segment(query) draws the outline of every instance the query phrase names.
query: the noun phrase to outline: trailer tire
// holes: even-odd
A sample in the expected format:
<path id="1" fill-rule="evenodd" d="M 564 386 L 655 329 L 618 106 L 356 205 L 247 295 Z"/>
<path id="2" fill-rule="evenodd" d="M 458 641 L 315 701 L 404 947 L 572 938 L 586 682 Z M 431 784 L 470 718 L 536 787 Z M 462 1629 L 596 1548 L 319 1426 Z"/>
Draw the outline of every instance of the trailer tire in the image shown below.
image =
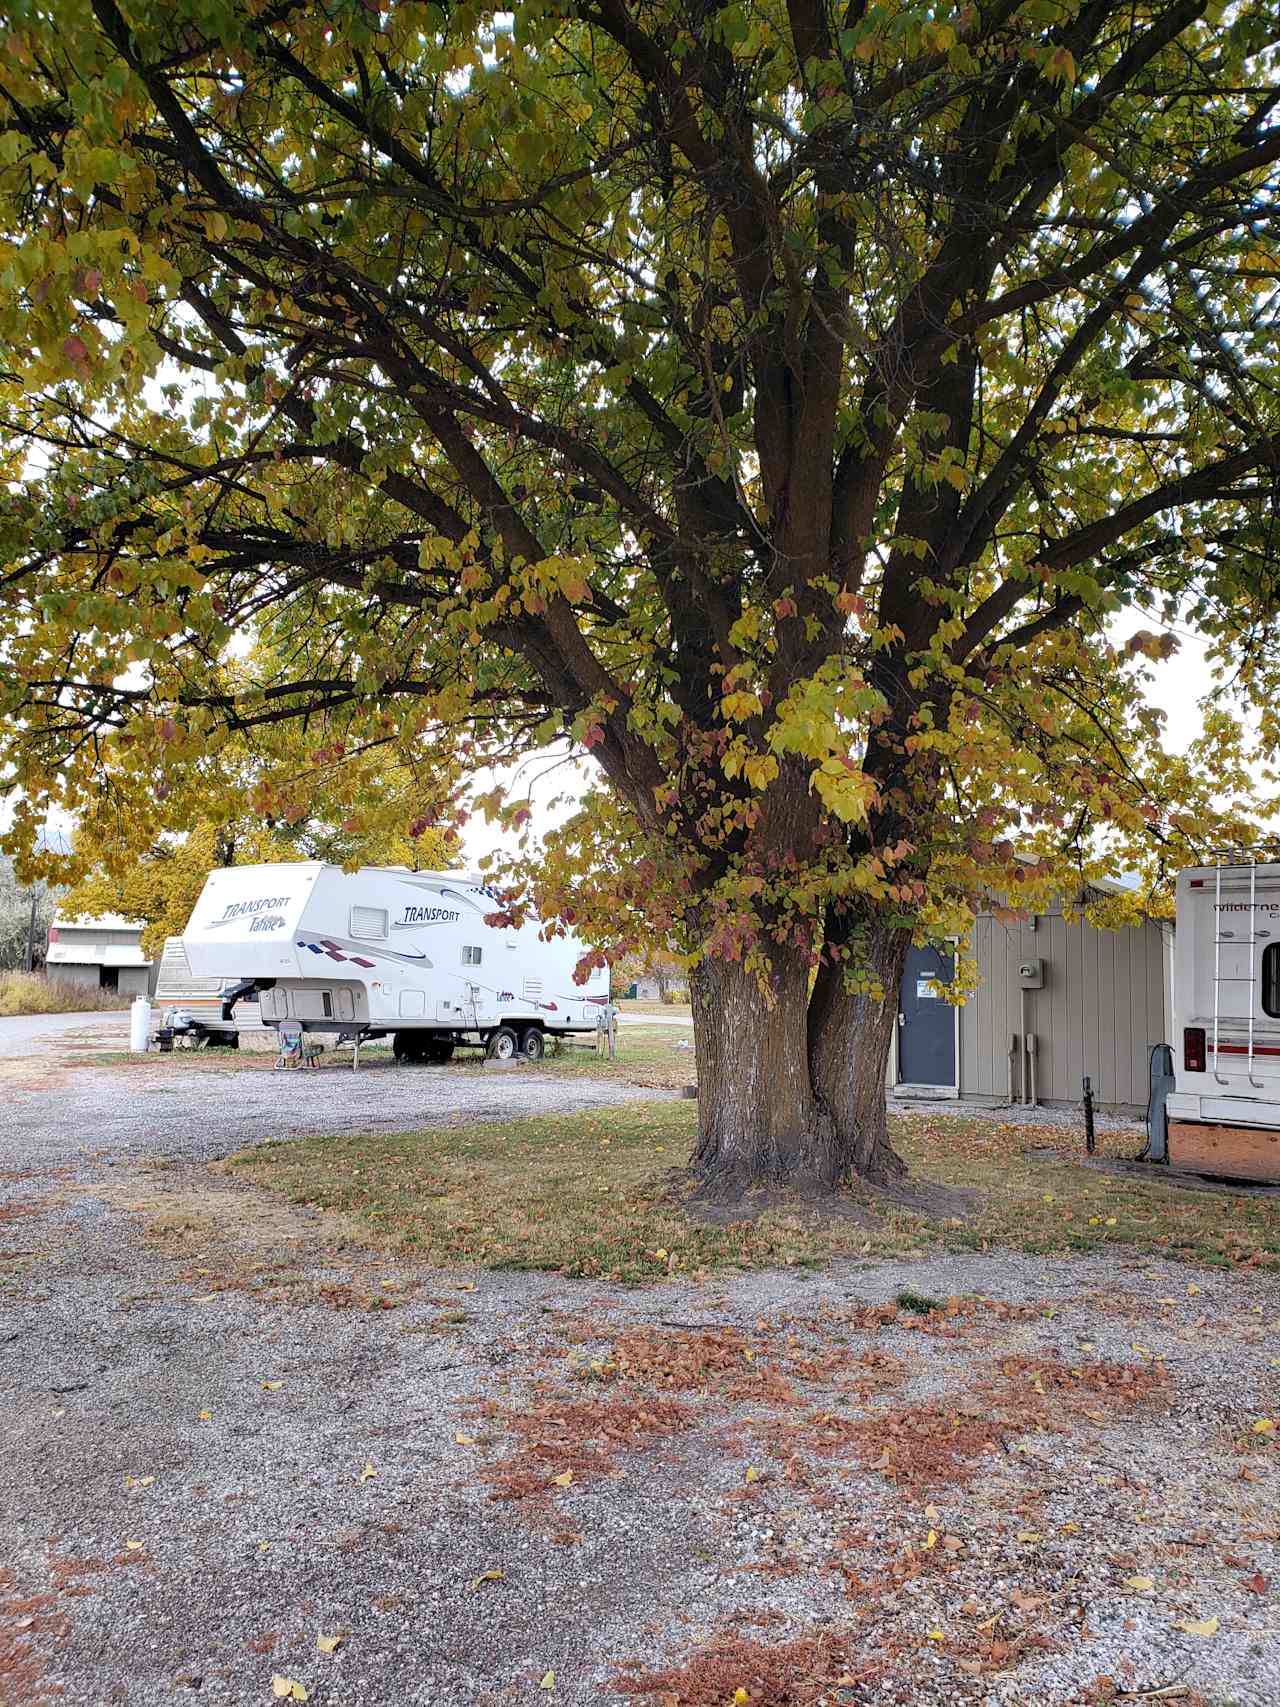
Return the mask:
<path id="1" fill-rule="evenodd" d="M 393 1056 L 397 1062 L 419 1063 L 426 1058 L 424 1040 L 418 1032 L 404 1030 L 393 1033 Z"/>
<path id="2" fill-rule="evenodd" d="M 520 1038 L 520 1050 L 525 1059 L 531 1061 L 540 1061 L 544 1056 L 546 1045 L 545 1035 L 539 1026 L 530 1026 L 523 1031 Z"/>
<path id="3" fill-rule="evenodd" d="M 488 1038 L 486 1052 L 489 1059 L 513 1060 L 519 1052 L 519 1041 L 515 1032 L 510 1027 L 502 1026 L 492 1032 Z"/>
<path id="4" fill-rule="evenodd" d="M 425 1059 L 432 1064 L 446 1064 L 451 1060 L 455 1047 L 454 1039 L 431 1037 L 426 1046 Z"/>

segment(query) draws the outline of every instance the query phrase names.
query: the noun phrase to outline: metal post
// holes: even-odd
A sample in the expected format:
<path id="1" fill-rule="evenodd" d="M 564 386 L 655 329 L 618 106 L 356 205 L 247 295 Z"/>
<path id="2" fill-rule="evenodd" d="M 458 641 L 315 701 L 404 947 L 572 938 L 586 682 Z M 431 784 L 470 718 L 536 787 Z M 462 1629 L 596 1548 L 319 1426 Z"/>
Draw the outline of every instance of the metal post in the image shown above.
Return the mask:
<path id="1" fill-rule="evenodd" d="M 1085 1121 L 1086 1152 L 1090 1155 L 1095 1154 L 1095 1141 L 1094 1108 L 1090 1076 L 1086 1075 L 1083 1079 L 1083 1105 Z"/>

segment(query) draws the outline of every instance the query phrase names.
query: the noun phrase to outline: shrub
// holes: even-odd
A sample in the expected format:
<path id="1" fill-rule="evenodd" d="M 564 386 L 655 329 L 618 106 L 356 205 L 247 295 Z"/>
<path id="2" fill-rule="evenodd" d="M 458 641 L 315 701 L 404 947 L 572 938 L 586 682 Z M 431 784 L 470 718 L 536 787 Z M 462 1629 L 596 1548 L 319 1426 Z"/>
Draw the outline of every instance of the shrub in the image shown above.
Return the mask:
<path id="1" fill-rule="evenodd" d="M 0 973 L 0 1017 L 117 1010 L 129 1007 L 130 998 L 118 992 L 34 973 L 12 971 Z"/>

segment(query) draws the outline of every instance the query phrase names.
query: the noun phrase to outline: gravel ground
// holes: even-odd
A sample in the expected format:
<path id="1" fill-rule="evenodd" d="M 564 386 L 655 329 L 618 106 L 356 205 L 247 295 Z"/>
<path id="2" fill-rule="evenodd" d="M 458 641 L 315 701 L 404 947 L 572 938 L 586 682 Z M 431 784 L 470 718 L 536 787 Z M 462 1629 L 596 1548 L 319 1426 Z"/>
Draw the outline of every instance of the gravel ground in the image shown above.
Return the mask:
<path id="1" fill-rule="evenodd" d="M 129 1029 L 129 1014 L 127 1010 L 102 1012 L 0 1017 L 0 1059 L 13 1058 L 25 1059 L 64 1050 L 68 1044 L 90 1044 L 98 1048 L 127 1048 Z"/>
<path id="2" fill-rule="evenodd" d="M 275 1072 L 263 1066 L 177 1065 L 172 1057 L 141 1060 L 116 1067 L 44 1062 L 0 1076 L 4 1089 L 6 1134 L 16 1154 L 50 1163 L 90 1151 L 109 1151 L 113 1162 L 151 1155 L 208 1160 L 226 1155 L 250 1143 L 308 1133 L 401 1131 L 452 1120 L 483 1121 L 557 1112 L 664 1094 L 623 1084 L 560 1079 L 518 1066 L 464 1073 L 452 1068 L 398 1067 L 384 1053 L 367 1060 L 357 1072 L 333 1063 L 314 1071 Z"/>
<path id="3" fill-rule="evenodd" d="M 454 1088 L 445 1072 L 269 1075 L 47 1067 L 48 1082 L 7 1091 L 0 1227 L 0 1705 L 273 1702 L 273 1679 L 292 1679 L 321 1707 L 621 1704 L 619 1667 L 639 1666 L 642 1707 L 725 1707 L 740 1686 L 762 1707 L 822 1675 L 828 1703 L 1056 1707 L 1117 1697 L 1270 1707 L 1280 1698 L 1280 1451 L 1252 1425 L 1279 1412 L 1280 1288 L 1273 1279 L 1154 1264 L 973 1254 L 710 1278 L 629 1292 L 542 1275 L 417 1272 L 335 1244 L 314 1213 L 282 1207 L 202 1164 L 245 1139 L 327 1127 L 401 1127 L 454 1115 L 579 1106 L 608 1087 L 499 1075 Z M 269 1270 L 242 1284 L 234 1259 L 247 1253 L 312 1273 L 303 1304 L 276 1303 Z M 903 1292 L 986 1299 L 922 1319 L 877 1308 Z M 990 1450 L 955 1460 L 951 1444 L 985 1427 Z M 188 1209 L 195 1197 L 217 1210 L 218 1238 Z"/>
<path id="4" fill-rule="evenodd" d="M 1029 1105 L 1004 1102 L 988 1103 L 953 1098 L 899 1097 L 891 1094 L 887 1100 L 890 1113 L 926 1115 L 930 1118 L 981 1119 L 1039 1129 L 1068 1130 L 1080 1135 L 1084 1128 L 1084 1117 L 1080 1105 Z M 1141 1115 L 1131 1112 L 1095 1111 L 1095 1124 L 1098 1131 L 1132 1130 L 1145 1124 Z"/>

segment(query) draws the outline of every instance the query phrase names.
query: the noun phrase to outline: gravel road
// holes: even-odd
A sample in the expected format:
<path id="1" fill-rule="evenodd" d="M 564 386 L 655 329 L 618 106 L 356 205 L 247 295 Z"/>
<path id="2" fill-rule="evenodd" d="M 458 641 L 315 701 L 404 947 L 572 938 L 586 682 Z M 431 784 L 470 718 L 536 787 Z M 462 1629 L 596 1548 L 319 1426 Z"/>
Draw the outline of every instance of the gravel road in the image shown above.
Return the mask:
<path id="1" fill-rule="evenodd" d="M 69 1067 L 52 1056 L 6 1086 L 0 1215 L 0 1696 L 3 1707 L 193 1702 L 268 1707 L 295 1683 L 318 1707 L 622 1707 L 618 1671 L 632 1662 L 638 1707 L 724 1707 L 742 1687 L 755 1707 L 793 1702 L 1058 1707 L 1186 1687 L 1214 1707 L 1271 1707 L 1280 1697 L 1280 1451 L 1253 1423 L 1279 1416 L 1280 1290 L 1273 1277 L 1208 1273 L 1171 1265 L 972 1254 L 670 1282 L 631 1293 L 544 1275 L 417 1271 L 344 1246 L 321 1219 L 209 1170 L 204 1160 L 247 1138 L 580 1106 L 611 1086 L 418 1070 L 284 1075 L 165 1066 Z M 904 1292 L 985 1299 L 927 1319 L 877 1308 Z M 311 1279 L 280 1304 L 272 1275 L 287 1266 Z M 957 1460 L 952 1446 L 986 1430 L 986 1450 Z M 1145 1697 L 1197 1707 L 1195 1694 Z"/>
<path id="2" fill-rule="evenodd" d="M 29 1059 L 64 1052 L 69 1044 L 111 1050 L 127 1047 L 129 1028 L 128 1010 L 115 1011 L 8 1017 L 0 1017 L 0 1059 Z"/>
<path id="3" fill-rule="evenodd" d="M 559 1079 L 520 1067 L 463 1072 L 453 1068 L 397 1067 L 383 1054 L 354 1071 L 332 1063 L 316 1071 L 274 1072 L 262 1061 L 242 1067 L 214 1064 L 184 1067 L 162 1057 L 113 1066 L 41 1066 L 24 1081 L 11 1078 L 5 1086 L 7 1136 L 18 1154 L 50 1162 L 88 1152 L 108 1152 L 115 1161 L 152 1155 L 207 1160 L 224 1156 L 250 1143 L 308 1133 L 402 1131 L 453 1120 L 485 1121 L 565 1111 L 663 1094 L 619 1084 Z"/>

